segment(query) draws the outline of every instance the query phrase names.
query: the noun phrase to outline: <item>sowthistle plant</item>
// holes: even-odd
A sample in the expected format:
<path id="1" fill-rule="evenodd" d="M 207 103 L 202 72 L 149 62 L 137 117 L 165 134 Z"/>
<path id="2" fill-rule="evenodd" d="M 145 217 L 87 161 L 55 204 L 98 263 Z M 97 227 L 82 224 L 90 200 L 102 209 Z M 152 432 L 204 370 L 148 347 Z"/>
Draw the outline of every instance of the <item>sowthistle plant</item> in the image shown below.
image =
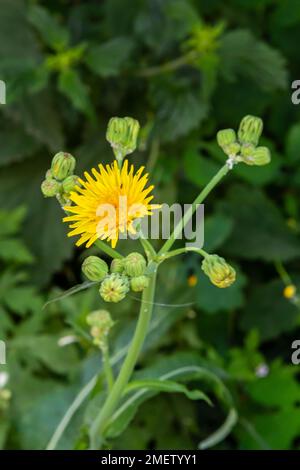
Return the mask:
<path id="1" fill-rule="evenodd" d="M 164 262 L 172 257 L 194 251 L 202 257 L 202 271 L 217 288 L 228 288 L 235 282 L 236 276 L 235 269 L 217 254 L 209 254 L 203 248 L 187 247 L 171 250 L 175 242 L 193 216 L 198 205 L 202 203 L 213 189 L 234 166 L 240 163 L 259 166 L 270 163 L 270 153 L 268 148 L 258 146 L 263 127 L 262 119 L 249 115 L 242 119 L 237 133 L 232 129 L 220 130 L 217 134 L 217 142 L 227 156 L 226 162 L 201 192 L 176 226 L 171 235 L 157 252 L 141 231 L 140 226 L 135 223 L 142 218 L 150 215 L 161 206 L 151 203 L 153 186 L 147 186 L 149 174 L 143 174 L 145 167 L 140 167 L 137 172 L 126 157 L 135 150 L 139 131 L 139 123 L 131 118 L 113 118 L 108 122 L 107 139 L 112 148 L 115 159 L 110 165 L 99 164 L 99 169 L 92 168 L 91 173 L 85 172 L 83 179 L 74 175 L 76 160 L 70 153 L 60 152 L 54 156 L 52 163 L 41 186 L 41 190 L 45 197 L 56 197 L 66 215 L 63 220 L 69 224 L 71 230 L 67 236 L 80 236 L 75 245 L 96 246 L 112 259 L 110 266 L 98 256 L 88 256 L 83 263 L 82 270 L 87 279 L 99 285 L 99 294 L 105 302 L 119 302 L 125 299 L 130 290 L 142 293 L 140 310 L 134 335 L 118 376 L 114 377 L 109 356 L 109 333 L 114 324 L 107 310 L 98 310 L 90 313 L 86 319 L 94 345 L 99 348 L 102 354 L 107 385 L 107 393 L 105 401 L 95 418 L 89 430 L 89 445 L 91 449 L 99 449 L 104 445 L 111 418 L 118 406 L 132 375 L 147 333 L 153 309 L 158 267 Z M 146 256 L 134 251 L 125 257 L 115 249 L 120 233 L 128 232 L 137 235 Z M 127 204 L 125 211 L 121 204 L 125 198 Z"/>

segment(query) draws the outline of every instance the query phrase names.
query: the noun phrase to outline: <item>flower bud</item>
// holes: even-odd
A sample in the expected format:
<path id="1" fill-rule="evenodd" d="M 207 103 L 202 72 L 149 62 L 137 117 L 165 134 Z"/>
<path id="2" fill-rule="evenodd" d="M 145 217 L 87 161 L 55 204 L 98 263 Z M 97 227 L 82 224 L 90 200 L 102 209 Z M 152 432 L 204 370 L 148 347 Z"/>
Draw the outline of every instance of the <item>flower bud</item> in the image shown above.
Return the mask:
<path id="1" fill-rule="evenodd" d="M 225 130 L 220 130 L 217 134 L 217 141 L 219 146 L 223 149 L 227 147 L 229 145 L 236 142 L 236 134 L 234 130 L 232 129 L 223 129 Z"/>
<path id="2" fill-rule="evenodd" d="M 261 166 L 265 165 L 270 163 L 271 159 L 271 155 L 269 149 L 266 147 L 257 147 L 254 152 L 253 155 L 253 157 L 254 165 Z"/>
<path id="3" fill-rule="evenodd" d="M 117 303 L 124 299 L 126 295 L 129 290 L 129 282 L 126 276 L 117 273 L 113 273 L 106 277 L 101 284 L 99 291 L 100 295 L 104 301 Z"/>
<path id="4" fill-rule="evenodd" d="M 124 259 L 114 258 L 111 263 L 110 268 L 111 273 L 123 273 L 124 269 Z"/>
<path id="5" fill-rule="evenodd" d="M 149 279 L 147 276 L 143 275 L 135 277 L 133 277 L 130 282 L 131 289 L 135 292 L 142 292 L 149 284 Z"/>
<path id="6" fill-rule="evenodd" d="M 242 120 L 239 127 L 238 134 L 239 141 L 243 144 L 248 144 L 246 143 L 252 144 L 255 146 L 257 145 L 263 129 L 263 123 L 261 119 L 255 116 L 247 115 Z"/>
<path id="7" fill-rule="evenodd" d="M 96 281 L 94 282 L 100 281 L 104 279 L 108 272 L 108 266 L 106 262 L 100 258 L 96 256 L 88 256 L 84 261 L 82 265 L 82 271 L 87 278 L 91 281 Z"/>
<path id="8" fill-rule="evenodd" d="M 76 162 L 75 158 L 70 154 L 65 152 L 59 152 L 53 157 L 51 165 L 51 169 L 53 176 L 57 179 L 61 181 L 73 174 L 75 168 Z"/>
<path id="9" fill-rule="evenodd" d="M 55 197 L 60 191 L 61 187 L 61 183 L 60 183 L 54 179 L 49 179 L 51 178 L 44 180 L 41 185 L 41 190 L 44 196 L 47 197 Z"/>
<path id="10" fill-rule="evenodd" d="M 72 192 L 70 191 L 74 191 L 76 186 L 78 185 L 78 176 L 74 175 L 70 175 L 65 179 L 64 180 L 62 184 L 63 188 L 63 192 L 67 195 L 68 195 Z"/>
<path id="11" fill-rule="evenodd" d="M 45 178 L 46 180 L 54 178 L 53 177 L 53 175 L 51 169 L 49 169 L 46 171 Z"/>
<path id="12" fill-rule="evenodd" d="M 125 257 L 124 264 L 126 274 L 131 277 L 137 277 L 143 275 L 145 271 L 146 267 L 146 260 L 140 253 L 134 252 Z"/>
<path id="13" fill-rule="evenodd" d="M 90 313 L 86 318 L 87 324 L 91 327 L 90 332 L 93 339 L 94 344 L 102 349 L 106 346 L 107 337 L 111 328 L 113 327 L 114 323 L 111 317 L 109 312 L 105 310 L 98 310 Z"/>
<path id="14" fill-rule="evenodd" d="M 140 126 L 138 121 L 132 118 L 128 117 L 120 118 L 114 117 L 109 120 L 106 136 L 106 138 L 111 145 L 117 158 L 121 159 L 125 156 L 131 153 L 136 149 L 137 143 L 137 139 L 139 131 Z"/>
<path id="15" fill-rule="evenodd" d="M 237 142 L 235 142 L 230 144 L 223 149 L 225 153 L 229 156 L 235 156 L 239 153 L 240 149 L 240 144 Z"/>
<path id="16" fill-rule="evenodd" d="M 236 276 L 235 270 L 222 258 L 217 255 L 208 255 L 203 261 L 201 266 L 203 271 L 209 278 L 211 282 L 215 285 L 220 288 L 226 288 L 235 282 Z"/>

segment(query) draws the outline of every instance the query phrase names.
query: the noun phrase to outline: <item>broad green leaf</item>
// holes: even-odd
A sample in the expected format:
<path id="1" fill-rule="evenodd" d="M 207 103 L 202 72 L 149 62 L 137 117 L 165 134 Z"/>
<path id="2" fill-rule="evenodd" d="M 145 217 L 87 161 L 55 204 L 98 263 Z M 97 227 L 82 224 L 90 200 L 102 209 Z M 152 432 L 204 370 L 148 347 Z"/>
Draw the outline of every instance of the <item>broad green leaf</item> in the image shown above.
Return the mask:
<path id="1" fill-rule="evenodd" d="M 184 169 L 187 179 L 193 183 L 201 188 L 205 186 L 212 178 L 218 171 L 219 167 L 215 162 L 201 155 L 198 151 L 197 147 L 193 146 L 189 146 L 186 150 L 183 157 Z"/>
<path id="2" fill-rule="evenodd" d="M 222 311 L 226 311 L 239 308 L 243 306 L 245 302 L 245 298 L 243 290 L 246 283 L 246 277 L 240 269 L 235 267 L 237 275 L 236 276 L 236 280 L 229 288 L 221 289 L 213 285 L 209 279 L 199 267 L 197 274 L 198 282 L 194 289 L 196 290 L 196 302 L 198 307 L 207 313 L 212 314 Z"/>
<path id="3" fill-rule="evenodd" d="M 55 50 L 60 51 L 67 47 L 70 39 L 68 29 L 59 24 L 56 18 L 47 11 L 47 9 L 39 5 L 33 5 L 29 8 L 28 15 L 29 20 L 39 32 L 46 45 L 49 46 Z"/>
<path id="4" fill-rule="evenodd" d="M 6 262 L 10 262 L 19 264 L 23 264 L 32 263 L 34 259 L 30 252 L 22 241 L 17 239 L 12 238 L 10 239 L 0 240 L 0 259 Z"/>
<path id="5" fill-rule="evenodd" d="M 116 37 L 113 39 L 100 45 L 92 45 L 88 50 L 84 59 L 86 63 L 93 72 L 102 77 L 114 76 L 118 75 L 123 66 L 128 60 L 133 48 L 133 44 L 131 39 L 126 37 Z"/>
<path id="6" fill-rule="evenodd" d="M 29 157 L 37 151 L 40 147 L 39 143 L 31 136 L 26 133 L 22 127 L 16 125 L 12 122 L 7 120 L 1 121 L 0 138 L 1 143 L 0 150 L 0 167 L 23 159 Z"/>
<path id="7" fill-rule="evenodd" d="M 226 214 L 232 218 L 234 222 L 233 231 L 223 247 L 224 253 L 230 256 L 237 256 L 247 259 L 262 259 L 268 261 L 280 260 L 285 261 L 300 257 L 300 248 L 299 241 L 293 232 L 289 229 L 278 208 L 265 194 L 258 190 L 250 188 L 238 186 L 234 186 L 230 188 L 227 199 L 220 203 Z"/>
<path id="8" fill-rule="evenodd" d="M 257 83 L 257 85 L 267 92 L 278 89 L 284 89 L 287 85 L 287 76 L 286 63 L 283 56 L 280 53 L 265 42 L 258 40 L 249 30 L 238 29 L 229 32 L 223 36 L 220 52 L 221 60 L 220 70 L 223 76 L 229 81 L 233 81 L 239 76 L 250 78 Z"/>
<path id="9" fill-rule="evenodd" d="M 169 142 L 185 135 L 189 132 L 197 127 L 207 115 L 207 105 L 201 98 L 199 89 L 191 89 L 187 81 L 182 79 L 180 80 L 179 79 L 158 79 L 151 84 L 151 100 L 153 104 L 155 112 L 155 132 L 162 141 Z"/>
<path id="10" fill-rule="evenodd" d="M 91 103 L 89 96 L 89 91 L 88 87 L 84 84 L 77 70 L 71 69 L 66 69 L 60 73 L 59 77 L 58 86 L 59 90 L 65 95 L 66 95 L 76 109 L 83 112 L 89 116 L 93 116 L 93 111 Z"/>
<path id="11" fill-rule="evenodd" d="M 205 217 L 204 230 L 204 242 L 205 250 L 211 253 L 220 247 L 229 236 L 232 230 L 233 222 L 231 218 L 224 215 L 225 214 L 217 213 Z"/>
<path id="12" fill-rule="evenodd" d="M 269 340 L 275 338 L 284 333 L 291 331 L 298 324 L 300 316 L 298 308 L 293 304 L 283 297 L 283 286 L 282 282 L 278 280 L 274 281 L 255 286 L 253 290 L 248 294 L 246 306 L 242 313 L 240 320 L 240 324 L 243 330 L 249 331 L 254 328 L 258 329 L 260 336 L 262 340 Z"/>

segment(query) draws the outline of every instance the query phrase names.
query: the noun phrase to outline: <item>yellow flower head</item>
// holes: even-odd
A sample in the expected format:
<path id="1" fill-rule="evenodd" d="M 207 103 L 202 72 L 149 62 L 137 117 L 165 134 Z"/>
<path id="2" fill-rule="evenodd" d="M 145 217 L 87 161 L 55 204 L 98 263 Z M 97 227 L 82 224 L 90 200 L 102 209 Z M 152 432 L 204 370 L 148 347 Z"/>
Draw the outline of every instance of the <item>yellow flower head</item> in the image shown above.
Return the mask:
<path id="1" fill-rule="evenodd" d="M 147 215 L 152 215 L 152 210 L 161 206 L 149 204 L 153 197 L 149 195 L 154 186 L 145 187 L 148 180 L 148 174 L 141 175 L 145 167 L 141 167 L 134 175 L 134 165 L 129 166 L 126 159 L 121 170 L 116 161 L 105 167 L 100 163 L 99 170 L 91 169 L 94 179 L 88 172 L 84 173 L 86 181 L 78 180 L 82 187 L 76 186 L 76 191 L 71 192 L 69 198 L 74 204 L 70 206 L 64 206 L 65 210 L 73 214 L 64 218 L 64 222 L 71 222 L 69 236 L 81 235 L 75 245 L 86 243 L 86 247 L 90 246 L 98 239 L 111 241 L 112 248 L 116 246 L 120 233 L 126 232 L 135 234 L 134 221 Z"/>

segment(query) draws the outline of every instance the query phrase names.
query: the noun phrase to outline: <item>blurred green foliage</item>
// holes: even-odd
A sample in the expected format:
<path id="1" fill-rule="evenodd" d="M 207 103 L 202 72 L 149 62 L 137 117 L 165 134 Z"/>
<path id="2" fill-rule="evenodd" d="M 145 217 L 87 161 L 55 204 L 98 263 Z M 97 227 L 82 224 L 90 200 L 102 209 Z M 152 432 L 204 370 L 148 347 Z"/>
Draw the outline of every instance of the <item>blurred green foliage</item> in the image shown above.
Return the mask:
<path id="1" fill-rule="evenodd" d="M 191 254 L 162 266 L 155 314 L 136 381 L 190 365 L 213 372 L 227 390 L 231 400 L 220 400 L 220 390 L 195 376 L 167 399 L 165 395 L 151 392 L 149 401 L 140 400 L 110 432 L 117 438 L 108 445 L 117 449 L 194 448 L 221 425 L 231 407 L 239 413 L 237 423 L 215 448 L 230 449 L 299 449 L 300 424 L 298 368 L 291 364 L 291 343 L 300 333 L 299 308 L 281 295 L 284 286 L 274 266 L 282 261 L 296 285 L 299 279 L 300 109 L 291 103 L 291 82 L 299 77 L 298 46 L 300 39 L 300 3 L 293 0 L 171 0 L 47 1 L 2 0 L 0 20 L 0 78 L 7 83 L 7 103 L 0 108 L 0 339 L 6 339 L 8 363 L 0 371 L 10 374 L 6 386 L 13 394 L 4 407 L 0 404 L 0 447 L 20 449 L 44 449 L 61 419 L 81 389 L 99 371 L 100 358 L 92 345 L 85 321 L 86 315 L 102 303 L 94 287 L 41 309 L 44 302 L 80 281 L 80 265 L 83 255 L 66 236 L 60 209 L 40 195 L 40 184 L 55 152 L 65 149 L 77 157 L 79 172 L 113 157 L 104 136 L 107 123 L 112 115 L 136 117 L 142 125 L 139 151 L 131 158 L 136 166 L 147 162 L 156 191 L 156 201 L 190 203 L 225 160 L 214 138 L 220 128 L 236 127 L 244 114 L 258 114 L 265 120 L 264 140 L 272 152 L 272 163 L 264 168 L 237 166 L 206 202 L 205 249 L 226 257 L 237 268 L 238 282 L 226 290 L 217 289 L 202 275 L 198 255 Z M 101 405 L 102 374 L 91 397 L 85 400 L 58 443 L 58 448 L 82 448 L 92 410 Z M 114 365 L 117 369 L 135 324 L 138 301 L 133 297 L 110 310 L 117 323 L 112 341 Z M 191 401 L 184 395 L 201 388 L 215 404 L 213 409 L 204 401 Z M 188 277 L 194 273 L 198 279 L 196 286 L 188 288 Z M 119 247 L 125 252 L 130 248 L 122 241 Z M 125 432 L 123 422 L 131 423 Z"/>

